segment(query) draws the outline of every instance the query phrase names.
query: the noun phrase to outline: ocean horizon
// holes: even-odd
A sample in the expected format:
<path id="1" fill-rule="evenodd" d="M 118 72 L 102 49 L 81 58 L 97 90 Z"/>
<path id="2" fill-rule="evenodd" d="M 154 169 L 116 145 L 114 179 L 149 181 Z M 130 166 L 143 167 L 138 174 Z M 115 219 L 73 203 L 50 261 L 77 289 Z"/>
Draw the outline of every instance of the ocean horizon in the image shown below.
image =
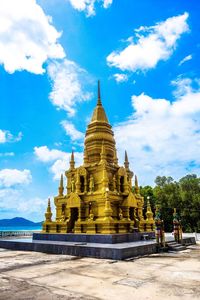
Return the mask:
<path id="1" fill-rule="evenodd" d="M 0 231 L 38 231 L 42 230 L 42 226 L 0 226 Z"/>

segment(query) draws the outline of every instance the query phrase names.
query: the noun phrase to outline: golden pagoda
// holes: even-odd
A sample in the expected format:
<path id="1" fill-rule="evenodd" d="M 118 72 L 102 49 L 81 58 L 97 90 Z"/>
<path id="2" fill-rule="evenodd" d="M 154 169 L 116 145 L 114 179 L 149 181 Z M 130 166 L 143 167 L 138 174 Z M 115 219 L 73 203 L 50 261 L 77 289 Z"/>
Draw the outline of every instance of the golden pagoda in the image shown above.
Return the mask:
<path id="1" fill-rule="evenodd" d="M 86 131 L 84 146 L 84 164 L 76 168 L 75 165 L 74 153 L 72 151 L 70 162 L 70 168 L 64 173 L 67 179 L 66 194 L 64 190 L 63 175 L 61 175 L 60 183 L 58 191 L 58 195 L 54 197 L 54 201 L 56 208 L 56 218 L 53 222 L 51 218 L 52 214 L 49 200 L 42 232 L 49 233 L 70 233 L 103 234 L 126 233 L 137 231 L 153 231 L 154 221 L 152 221 L 151 207 L 148 204 L 148 215 L 146 221 L 143 216 L 143 210 L 144 200 L 139 191 L 137 178 L 135 175 L 135 192 L 132 191 L 132 183 L 133 173 L 129 168 L 129 163 L 127 153 L 125 150 L 125 157 L 124 166 L 119 166 L 117 156 L 116 145 L 112 128 L 108 121 L 105 111 L 102 105 L 100 93 L 100 84 L 98 81 L 98 100 L 91 119 Z"/>

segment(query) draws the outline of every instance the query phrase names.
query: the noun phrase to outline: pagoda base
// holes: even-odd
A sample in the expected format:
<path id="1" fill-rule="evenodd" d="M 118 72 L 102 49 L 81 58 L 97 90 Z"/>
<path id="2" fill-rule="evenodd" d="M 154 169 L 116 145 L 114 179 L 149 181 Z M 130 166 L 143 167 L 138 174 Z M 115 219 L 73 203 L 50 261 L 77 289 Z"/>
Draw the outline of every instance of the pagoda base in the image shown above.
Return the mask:
<path id="1" fill-rule="evenodd" d="M 55 241 L 62 242 L 60 241 L 69 242 L 92 243 L 113 244 L 122 243 L 126 243 L 144 240 L 149 239 L 154 239 L 155 237 L 155 233 L 153 232 L 132 232 L 134 233 L 113 234 L 88 234 L 66 233 L 67 234 L 59 233 L 33 233 L 33 241 L 42 241 L 40 240 L 49 241 Z"/>
<path id="2" fill-rule="evenodd" d="M 0 240 L 0 248 L 10 249 L 15 250 L 30 251 L 47 253 L 54 254 L 59 254 L 76 256 L 81 257 L 91 257 L 96 258 L 118 260 L 122 260 L 130 258 L 136 256 L 141 256 L 156 253 L 157 249 L 157 245 L 155 240 L 142 241 L 138 241 L 126 243 L 102 244 L 102 243 L 72 242 L 61 241 L 43 240 L 33 240 L 26 238 L 22 239 L 12 239 L 8 240 L 4 239 Z"/>
<path id="3" fill-rule="evenodd" d="M 91 257 L 104 259 L 108 259 L 119 260 L 128 259 L 136 256 L 140 256 L 147 255 L 155 253 L 159 250 L 155 240 L 148 240 L 118 243 L 111 243 L 113 244 L 106 243 L 102 244 L 102 243 L 73 242 L 47 240 L 32 240 L 31 238 L 15 239 L 6 239 L 2 238 L 4 239 L 0 239 L 0 248 L 10 249 L 14 250 L 31 251 L 47 253 L 69 255 L 83 257 Z M 182 244 L 189 245 L 195 244 L 196 242 L 194 237 L 187 237 L 183 239 Z M 173 238 L 171 236 L 170 240 Z"/>

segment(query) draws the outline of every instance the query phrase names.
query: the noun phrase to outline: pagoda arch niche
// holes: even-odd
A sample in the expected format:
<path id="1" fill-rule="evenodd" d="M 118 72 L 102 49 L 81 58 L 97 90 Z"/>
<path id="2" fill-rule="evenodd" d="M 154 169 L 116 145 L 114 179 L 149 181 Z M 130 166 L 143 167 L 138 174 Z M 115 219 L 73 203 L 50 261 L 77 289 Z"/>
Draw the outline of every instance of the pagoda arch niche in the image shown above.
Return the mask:
<path id="1" fill-rule="evenodd" d="M 78 168 L 77 172 L 77 176 L 79 176 L 80 188 L 80 192 L 82 193 L 87 192 L 87 170 L 82 166 Z"/>
<path id="2" fill-rule="evenodd" d="M 122 203 L 122 210 L 126 212 L 126 216 L 132 221 L 136 221 L 135 220 L 137 213 L 137 206 L 138 208 L 137 200 L 132 192 L 130 192 L 128 196 L 129 197 L 126 197 Z"/>
<path id="3" fill-rule="evenodd" d="M 75 224 L 78 219 L 80 219 L 81 211 L 81 200 L 79 196 L 75 193 L 71 193 L 70 197 L 68 199 L 67 203 L 67 207 L 69 211 L 69 215 L 68 228 L 68 232 L 74 232 L 75 228 Z"/>
<path id="4" fill-rule="evenodd" d="M 75 193 L 71 193 L 67 201 L 67 208 L 76 208 L 74 207 L 79 208 L 81 205 L 81 200 L 79 196 Z"/>

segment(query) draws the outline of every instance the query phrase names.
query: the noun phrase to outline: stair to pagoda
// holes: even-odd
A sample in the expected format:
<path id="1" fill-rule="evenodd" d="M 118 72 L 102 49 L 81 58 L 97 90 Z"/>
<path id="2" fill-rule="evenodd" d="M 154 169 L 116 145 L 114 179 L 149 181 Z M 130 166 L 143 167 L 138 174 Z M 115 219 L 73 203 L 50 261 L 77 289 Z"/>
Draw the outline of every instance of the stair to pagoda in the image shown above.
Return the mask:
<path id="1" fill-rule="evenodd" d="M 167 241 L 168 250 L 173 251 L 180 251 L 188 249 L 186 248 L 187 247 L 174 241 L 169 241 L 168 243 Z"/>

